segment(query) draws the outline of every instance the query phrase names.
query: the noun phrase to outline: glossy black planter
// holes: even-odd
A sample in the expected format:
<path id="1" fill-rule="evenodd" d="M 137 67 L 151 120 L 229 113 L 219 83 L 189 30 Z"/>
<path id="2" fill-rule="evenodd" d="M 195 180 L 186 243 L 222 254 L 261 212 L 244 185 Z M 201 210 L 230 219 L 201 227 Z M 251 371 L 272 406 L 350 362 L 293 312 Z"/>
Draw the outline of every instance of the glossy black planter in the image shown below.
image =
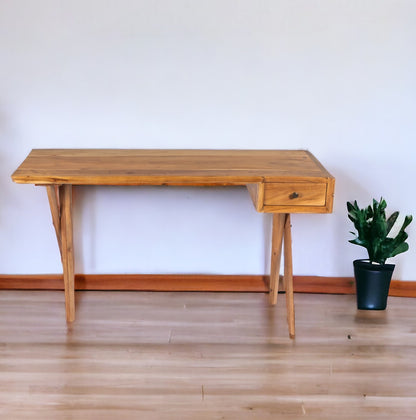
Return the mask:
<path id="1" fill-rule="evenodd" d="M 389 289 L 392 276 L 395 265 L 393 264 L 383 264 L 385 265 L 372 264 L 367 260 L 355 260 L 353 263 L 356 283 L 357 303 L 358 309 L 371 310 L 383 310 L 386 308 Z"/>

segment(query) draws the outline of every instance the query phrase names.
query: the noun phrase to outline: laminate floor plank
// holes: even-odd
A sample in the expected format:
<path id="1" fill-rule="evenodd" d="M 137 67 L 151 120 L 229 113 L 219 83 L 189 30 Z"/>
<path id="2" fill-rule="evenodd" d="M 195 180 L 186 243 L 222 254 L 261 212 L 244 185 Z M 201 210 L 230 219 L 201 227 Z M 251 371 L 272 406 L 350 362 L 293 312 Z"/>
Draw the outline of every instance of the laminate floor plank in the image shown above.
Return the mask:
<path id="1" fill-rule="evenodd" d="M 279 295 L 277 307 L 269 307 L 267 295 L 256 293 L 76 292 L 77 315 L 74 324 L 66 325 L 63 293 L 52 291 L 4 291 L 0 293 L 0 419 L 103 419 L 187 420 L 200 419 L 380 419 L 416 419 L 416 298 L 389 298 L 387 311 L 357 311 L 353 295 L 334 295 L 295 294 L 296 314 L 296 339 L 288 338 L 284 295 Z"/>

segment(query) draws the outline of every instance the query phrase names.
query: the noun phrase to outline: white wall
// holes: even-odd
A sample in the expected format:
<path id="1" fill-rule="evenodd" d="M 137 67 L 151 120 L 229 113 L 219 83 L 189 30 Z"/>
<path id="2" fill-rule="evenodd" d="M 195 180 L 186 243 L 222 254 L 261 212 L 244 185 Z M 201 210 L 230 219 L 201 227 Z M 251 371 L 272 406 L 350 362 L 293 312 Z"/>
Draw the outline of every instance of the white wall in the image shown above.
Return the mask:
<path id="1" fill-rule="evenodd" d="M 0 10 L 0 273 L 54 273 L 62 271 L 45 191 L 34 186 L 13 184 L 9 176 L 32 148 L 55 147 L 187 148 L 305 148 L 311 150 L 336 178 L 335 206 L 333 215 L 297 215 L 293 216 L 294 274 L 333 276 L 352 276 L 351 260 L 365 256 L 364 250 L 349 244 L 351 226 L 346 216 L 345 201 L 357 199 L 362 206 L 383 194 L 391 209 L 416 214 L 415 174 L 416 94 L 416 2 L 412 0 L 317 0 L 192 0 L 67 0 L 2 0 Z M 75 202 L 77 271 L 87 273 L 266 273 L 269 265 L 270 216 L 256 213 L 245 189 L 83 188 L 78 189 Z M 390 261 L 397 263 L 395 278 L 416 281 L 416 222 L 409 229 L 411 251 Z"/>

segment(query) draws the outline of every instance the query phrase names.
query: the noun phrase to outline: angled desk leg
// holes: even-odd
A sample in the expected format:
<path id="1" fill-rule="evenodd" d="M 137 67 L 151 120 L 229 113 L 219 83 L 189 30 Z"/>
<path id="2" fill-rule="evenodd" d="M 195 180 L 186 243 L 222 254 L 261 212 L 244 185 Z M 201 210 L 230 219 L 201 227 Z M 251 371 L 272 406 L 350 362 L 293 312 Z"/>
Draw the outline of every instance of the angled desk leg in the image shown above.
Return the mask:
<path id="1" fill-rule="evenodd" d="M 272 235 L 271 265 L 270 281 L 269 296 L 270 304 L 275 305 L 276 304 L 279 284 L 280 270 L 280 266 L 283 240 L 285 224 L 286 214 L 275 213 L 273 214 Z"/>
<path id="2" fill-rule="evenodd" d="M 293 283 L 293 274 L 292 251 L 292 244 L 291 225 L 290 214 L 286 215 L 284 234 L 284 284 L 286 295 L 287 317 L 290 338 L 295 338 L 295 310 L 294 306 Z"/>
<path id="3" fill-rule="evenodd" d="M 291 227 L 290 214 L 283 214 L 273 213 L 272 242 L 271 269 L 270 280 L 269 299 L 271 304 L 275 305 L 277 301 L 279 283 L 281 255 L 283 247 L 284 263 L 284 275 L 283 280 L 286 293 L 287 318 L 290 338 L 295 338 L 295 317 L 294 308 L 293 285 L 292 250 Z"/>
<path id="4" fill-rule="evenodd" d="M 72 185 L 62 185 L 58 186 L 52 185 L 46 185 L 51 212 L 62 260 L 65 294 L 65 298 L 66 316 L 67 322 L 73 322 L 75 318 L 75 304 L 74 281 L 74 263 L 73 240 L 72 209 Z"/>

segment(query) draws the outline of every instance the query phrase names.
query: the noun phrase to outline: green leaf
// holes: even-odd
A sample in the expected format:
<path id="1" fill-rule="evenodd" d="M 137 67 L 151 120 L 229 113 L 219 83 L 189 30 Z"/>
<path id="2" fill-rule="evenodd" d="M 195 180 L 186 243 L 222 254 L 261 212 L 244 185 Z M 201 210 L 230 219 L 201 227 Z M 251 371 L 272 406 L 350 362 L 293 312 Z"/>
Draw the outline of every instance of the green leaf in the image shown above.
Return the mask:
<path id="1" fill-rule="evenodd" d="M 407 215 L 405 218 L 404 222 L 401 228 L 401 231 L 405 231 L 403 230 L 411 223 L 413 219 L 412 215 Z"/>
<path id="2" fill-rule="evenodd" d="M 398 217 L 399 213 L 397 210 L 396 212 L 392 213 L 392 214 L 387 220 L 387 235 L 390 232 Z"/>
<path id="3" fill-rule="evenodd" d="M 391 257 L 393 257 L 401 253 L 406 252 L 409 248 L 409 247 L 408 243 L 401 243 L 400 245 L 393 250 L 391 252 Z"/>

